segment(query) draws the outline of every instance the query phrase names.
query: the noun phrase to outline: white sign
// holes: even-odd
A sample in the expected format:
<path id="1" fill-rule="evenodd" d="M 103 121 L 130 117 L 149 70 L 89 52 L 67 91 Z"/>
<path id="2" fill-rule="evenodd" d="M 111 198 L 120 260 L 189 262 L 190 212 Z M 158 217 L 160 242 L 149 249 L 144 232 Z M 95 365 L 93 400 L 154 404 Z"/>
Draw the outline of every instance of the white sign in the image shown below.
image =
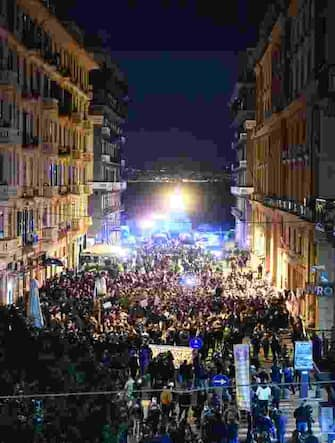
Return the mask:
<path id="1" fill-rule="evenodd" d="M 237 405 L 240 410 L 249 411 L 251 410 L 250 385 L 250 369 L 249 371 L 250 362 L 249 349 L 250 349 L 248 344 L 239 344 L 234 346 L 234 352 L 235 372 L 236 374 L 235 378 L 236 382 L 236 395 Z"/>

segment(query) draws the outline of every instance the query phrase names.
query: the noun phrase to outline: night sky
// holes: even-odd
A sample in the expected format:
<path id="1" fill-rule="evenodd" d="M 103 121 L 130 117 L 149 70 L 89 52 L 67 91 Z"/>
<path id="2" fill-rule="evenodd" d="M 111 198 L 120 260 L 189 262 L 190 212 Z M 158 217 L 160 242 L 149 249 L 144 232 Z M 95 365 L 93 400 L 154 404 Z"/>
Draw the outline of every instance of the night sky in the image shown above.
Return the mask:
<path id="1" fill-rule="evenodd" d="M 129 107 L 129 117 L 125 130 L 127 137 L 125 148 L 127 166 L 144 167 L 159 159 L 182 156 L 204 164 L 204 168 L 222 169 L 225 159 L 230 159 L 234 156 L 230 148 L 231 132 L 227 105 L 237 74 L 237 52 L 255 44 L 257 37 L 257 24 L 263 16 L 264 0 L 204 0 L 93 0 L 70 0 L 76 3 L 68 13 L 88 34 L 101 34 L 111 49 L 112 56 L 127 75 L 131 100 Z M 217 9 L 220 4 L 222 12 Z"/>

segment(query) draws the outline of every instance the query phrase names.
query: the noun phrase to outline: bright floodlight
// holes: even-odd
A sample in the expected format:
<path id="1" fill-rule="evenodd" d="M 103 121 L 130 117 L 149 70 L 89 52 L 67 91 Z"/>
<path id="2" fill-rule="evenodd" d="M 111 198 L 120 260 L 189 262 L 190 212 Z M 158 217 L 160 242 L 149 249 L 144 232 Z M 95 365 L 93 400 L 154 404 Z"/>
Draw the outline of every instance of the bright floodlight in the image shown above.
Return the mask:
<path id="1" fill-rule="evenodd" d="M 153 213 L 151 217 L 153 218 L 151 219 L 158 220 L 164 220 L 166 219 L 166 215 L 162 213 Z"/>
<path id="2" fill-rule="evenodd" d="M 142 229 L 146 230 L 147 229 L 151 229 L 153 228 L 155 224 L 153 220 L 149 219 L 144 219 L 140 221 L 139 224 L 141 228 Z"/>
<path id="3" fill-rule="evenodd" d="M 185 206 L 183 197 L 179 191 L 177 191 L 171 195 L 170 198 L 170 209 L 174 211 L 183 211 L 185 210 Z"/>

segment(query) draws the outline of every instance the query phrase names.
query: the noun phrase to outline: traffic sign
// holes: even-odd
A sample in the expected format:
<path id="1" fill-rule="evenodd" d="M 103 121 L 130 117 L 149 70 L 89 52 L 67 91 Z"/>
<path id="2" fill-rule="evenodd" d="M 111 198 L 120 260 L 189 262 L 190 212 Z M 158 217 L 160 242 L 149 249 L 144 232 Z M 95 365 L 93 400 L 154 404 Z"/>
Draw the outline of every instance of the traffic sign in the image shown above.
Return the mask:
<path id="1" fill-rule="evenodd" d="M 192 339 L 191 339 L 189 343 L 189 346 L 193 349 L 201 349 L 203 345 L 203 342 L 201 338 L 200 337 L 196 337 Z"/>
<path id="2" fill-rule="evenodd" d="M 230 381 L 229 377 L 220 374 L 215 376 L 214 376 L 211 381 L 213 386 L 216 387 L 226 387 L 229 385 Z"/>

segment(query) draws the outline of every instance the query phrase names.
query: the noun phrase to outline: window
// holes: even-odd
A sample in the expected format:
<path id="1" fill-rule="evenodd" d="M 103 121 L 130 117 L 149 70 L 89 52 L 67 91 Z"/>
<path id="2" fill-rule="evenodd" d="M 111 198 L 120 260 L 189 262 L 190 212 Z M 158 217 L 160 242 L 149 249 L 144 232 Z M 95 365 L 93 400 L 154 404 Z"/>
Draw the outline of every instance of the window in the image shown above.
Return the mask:
<path id="1" fill-rule="evenodd" d="M 3 179 L 5 178 L 4 175 L 4 155 L 2 154 L 0 154 L 0 183 L 4 183 L 5 180 Z"/>

